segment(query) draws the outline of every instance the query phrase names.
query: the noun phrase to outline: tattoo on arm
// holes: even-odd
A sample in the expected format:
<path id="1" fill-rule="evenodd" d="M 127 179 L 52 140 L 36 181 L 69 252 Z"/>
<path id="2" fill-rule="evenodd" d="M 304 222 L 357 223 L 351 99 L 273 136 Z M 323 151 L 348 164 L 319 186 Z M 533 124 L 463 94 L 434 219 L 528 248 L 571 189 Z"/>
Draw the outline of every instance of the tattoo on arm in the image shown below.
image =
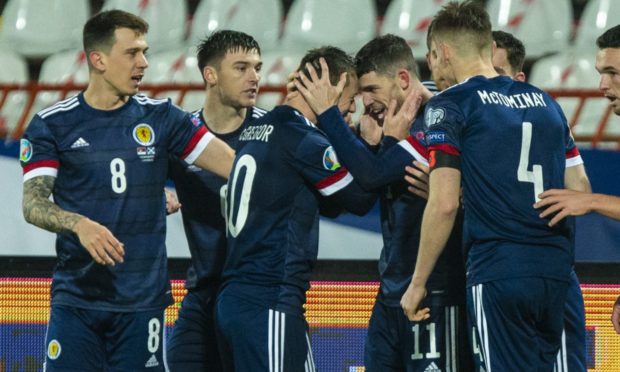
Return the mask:
<path id="1" fill-rule="evenodd" d="M 23 214 L 26 221 L 36 226 L 52 232 L 73 232 L 73 228 L 78 221 L 85 217 L 81 215 L 63 210 L 49 199 L 53 189 L 55 178 L 50 176 L 39 176 L 26 181 L 23 185 Z"/>

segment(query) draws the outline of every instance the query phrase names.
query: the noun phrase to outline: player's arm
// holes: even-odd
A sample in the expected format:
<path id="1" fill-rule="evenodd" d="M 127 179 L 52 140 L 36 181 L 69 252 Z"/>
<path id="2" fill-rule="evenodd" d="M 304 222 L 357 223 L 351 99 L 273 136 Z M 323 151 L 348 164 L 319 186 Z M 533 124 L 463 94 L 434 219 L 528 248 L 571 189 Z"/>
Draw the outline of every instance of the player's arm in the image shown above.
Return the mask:
<path id="1" fill-rule="evenodd" d="M 228 178 L 233 164 L 235 154 L 232 148 L 218 138 L 214 137 L 209 140 L 208 144 L 195 160 L 193 164 L 202 168 L 210 171 L 226 179 Z"/>
<path id="2" fill-rule="evenodd" d="M 23 202 L 22 206 L 24 218 L 27 222 L 51 232 L 60 233 L 76 233 L 81 243 L 87 250 L 95 261 L 100 264 L 107 264 L 112 265 L 123 262 L 124 250 L 123 244 L 117 240 L 107 228 L 93 221 L 82 215 L 63 210 L 49 199 L 55 183 L 55 177 L 49 176 L 36 176 L 25 181 L 23 185 Z"/>
<path id="3" fill-rule="evenodd" d="M 414 159 L 425 163 L 425 148 L 414 139 L 410 137 L 376 154 L 369 150 L 346 126 L 338 109 L 334 106 L 318 116 L 318 120 L 321 125 L 321 129 L 326 133 L 340 158 L 361 186 L 369 191 L 403 179 L 405 175 L 405 167 L 411 164 Z M 383 141 L 397 141 L 392 138 L 387 138 Z"/>
<path id="4" fill-rule="evenodd" d="M 415 270 L 411 282 L 401 300 L 401 305 L 407 317 L 414 322 L 426 319 L 430 316 L 428 308 L 420 309 L 420 305 L 426 294 L 426 284 L 431 273 L 450 236 L 458 212 L 460 201 L 460 189 L 461 177 L 459 156 L 433 150 L 431 154 L 432 166 L 429 181 L 429 198 L 423 216 L 419 247 Z"/>

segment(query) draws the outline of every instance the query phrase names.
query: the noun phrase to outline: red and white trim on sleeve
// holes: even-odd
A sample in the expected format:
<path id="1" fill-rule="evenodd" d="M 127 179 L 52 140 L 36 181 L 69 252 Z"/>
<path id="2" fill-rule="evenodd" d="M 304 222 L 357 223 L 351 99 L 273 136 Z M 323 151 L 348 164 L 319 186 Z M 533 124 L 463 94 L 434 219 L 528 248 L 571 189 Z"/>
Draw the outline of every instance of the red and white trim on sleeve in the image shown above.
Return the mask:
<path id="1" fill-rule="evenodd" d="M 346 168 L 340 168 L 337 172 L 318 182 L 315 186 L 318 191 L 324 196 L 329 196 L 344 188 L 352 182 L 353 178 Z"/>
<path id="2" fill-rule="evenodd" d="M 421 162 L 426 166 L 428 166 L 428 150 L 414 138 L 410 136 L 405 139 L 400 141 L 398 144 L 406 150 L 410 155 L 414 157 L 414 159 Z"/>
<path id="3" fill-rule="evenodd" d="M 456 156 L 460 156 L 461 155 L 459 150 L 455 147 L 451 145 L 447 144 L 440 144 L 438 145 L 434 145 L 429 147 L 428 149 L 429 153 L 431 151 L 439 151 L 452 155 Z"/>
<path id="4" fill-rule="evenodd" d="M 33 163 L 24 165 L 23 168 L 23 183 L 33 178 L 40 176 L 49 176 L 56 177 L 58 172 L 59 162 L 56 160 L 41 160 Z"/>
<path id="5" fill-rule="evenodd" d="M 566 165 L 565 167 L 567 168 L 583 164 L 583 161 L 578 149 L 575 145 L 573 148 L 565 152 L 566 158 Z"/>
<path id="6" fill-rule="evenodd" d="M 202 126 L 198 130 L 191 139 L 186 147 L 183 152 L 180 158 L 184 160 L 189 164 L 193 164 L 194 162 L 215 136 L 211 133 L 210 133 L 206 127 Z"/>

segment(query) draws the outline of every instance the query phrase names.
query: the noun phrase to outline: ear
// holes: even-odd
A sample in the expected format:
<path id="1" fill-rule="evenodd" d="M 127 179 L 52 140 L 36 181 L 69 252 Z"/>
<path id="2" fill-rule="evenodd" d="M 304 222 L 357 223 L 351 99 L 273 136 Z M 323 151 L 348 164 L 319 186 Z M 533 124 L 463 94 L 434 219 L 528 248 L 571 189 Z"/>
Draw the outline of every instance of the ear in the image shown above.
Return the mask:
<path id="1" fill-rule="evenodd" d="M 396 74 L 397 80 L 399 85 L 401 89 L 405 91 L 408 89 L 412 82 L 412 78 L 410 72 L 405 69 L 399 69 Z"/>
<path id="2" fill-rule="evenodd" d="M 495 40 L 492 43 L 492 54 L 490 55 L 494 56 L 496 52 L 497 46 L 497 44 Z"/>
<path id="3" fill-rule="evenodd" d="M 513 78 L 517 81 L 524 82 L 526 81 L 526 77 L 525 73 L 521 71 L 522 72 L 518 72 Z"/>
<path id="4" fill-rule="evenodd" d="M 93 67 L 95 69 L 102 72 L 106 70 L 106 66 L 105 55 L 100 51 L 91 51 L 88 55 L 88 59 L 90 63 Z"/>
<path id="5" fill-rule="evenodd" d="M 210 85 L 216 85 L 218 80 L 217 76 L 217 72 L 213 66 L 205 66 L 203 70 L 203 77 L 206 82 Z"/>

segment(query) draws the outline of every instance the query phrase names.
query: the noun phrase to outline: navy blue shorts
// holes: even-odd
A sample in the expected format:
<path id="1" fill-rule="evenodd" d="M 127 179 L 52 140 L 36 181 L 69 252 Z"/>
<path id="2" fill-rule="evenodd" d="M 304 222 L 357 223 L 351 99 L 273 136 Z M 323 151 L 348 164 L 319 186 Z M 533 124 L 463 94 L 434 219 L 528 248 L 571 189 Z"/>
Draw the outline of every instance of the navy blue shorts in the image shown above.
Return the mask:
<path id="1" fill-rule="evenodd" d="M 222 352 L 222 359 L 226 369 L 241 372 L 249 371 L 256 372 L 271 372 L 275 371 L 296 372 L 315 372 L 315 367 L 308 332 L 308 325 L 303 317 L 288 314 L 263 307 L 232 295 L 220 295 L 217 300 L 216 311 L 216 324 L 221 337 L 219 341 Z"/>
<path id="2" fill-rule="evenodd" d="M 222 371 L 222 367 L 218 349 L 215 327 L 215 318 L 214 313 L 217 290 L 216 285 L 205 288 L 197 289 L 190 289 L 184 298 L 182 302 L 178 317 L 167 345 L 167 360 L 170 371 Z"/>
<path id="3" fill-rule="evenodd" d="M 165 371 L 164 352 L 164 309 L 140 312 L 120 312 L 100 311 L 56 305 L 52 307 L 46 337 L 46 358 L 44 371 L 146 371 Z"/>
<path id="4" fill-rule="evenodd" d="M 413 322 L 409 321 L 400 307 L 388 307 L 380 301 L 375 302 L 369 324 L 368 334 L 365 347 L 365 370 L 369 372 L 410 371 L 442 371 L 446 372 L 469 371 L 473 370 L 473 362 L 469 346 L 465 305 L 463 300 L 461 306 L 455 305 L 449 306 L 443 305 L 438 301 L 430 301 L 431 317 L 423 322 Z"/>
<path id="5" fill-rule="evenodd" d="M 475 285 L 469 288 L 467 293 L 468 309 L 468 318 L 472 328 L 472 346 L 478 368 L 482 368 L 486 371 L 552 371 L 560 348 L 563 330 L 564 310 L 568 287 L 567 282 L 537 277 L 520 278 L 497 280 Z"/>
<path id="6" fill-rule="evenodd" d="M 586 356 L 585 323 L 585 307 L 582 293 L 578 278 L 574 270 L 571 273 L 571 280 L 568 291 L 564 315 L 564 331 L 562 335 L 562 342 L 560 350 L 557 357 L 555 371 L 560 372 L 583 372 L 587 371 Z"/>

